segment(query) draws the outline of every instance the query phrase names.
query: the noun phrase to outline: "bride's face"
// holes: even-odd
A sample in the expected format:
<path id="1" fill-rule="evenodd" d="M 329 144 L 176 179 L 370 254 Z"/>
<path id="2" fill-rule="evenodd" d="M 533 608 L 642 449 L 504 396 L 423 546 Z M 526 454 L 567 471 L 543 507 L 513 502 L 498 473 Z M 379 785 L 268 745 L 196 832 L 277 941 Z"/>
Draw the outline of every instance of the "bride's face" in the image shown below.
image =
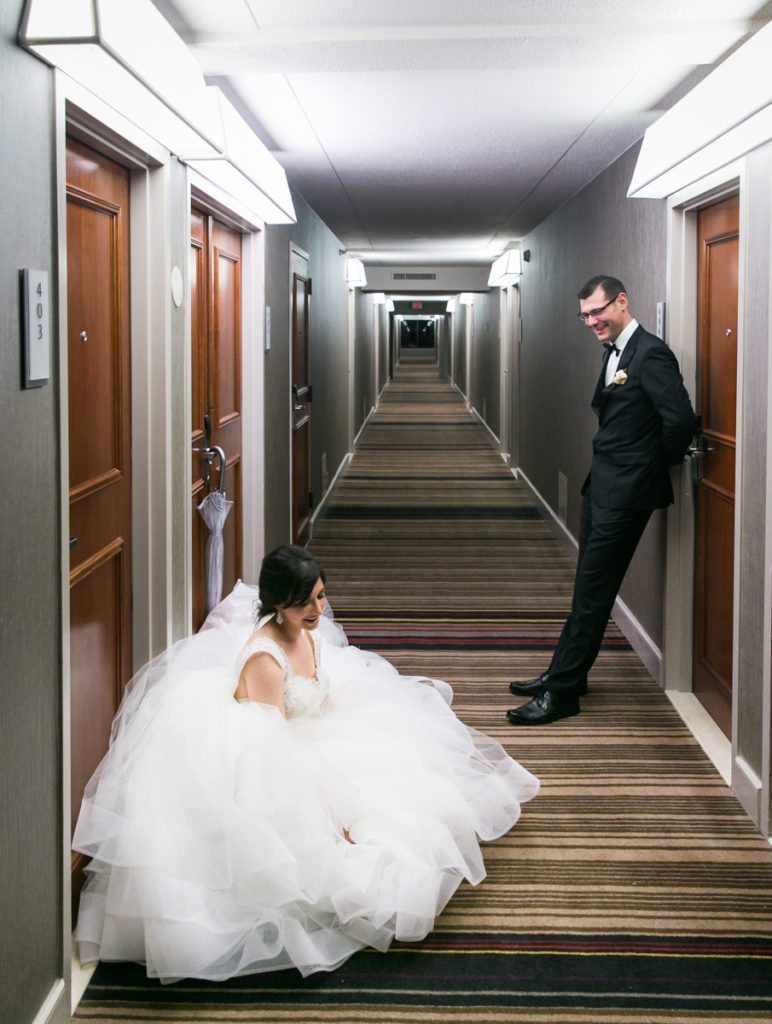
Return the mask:
<path id="1" fill-rule="evenodd" d="M 283 613 L 284 619 L 291 625 L 301 629 L 313 630 L 317 628 L 320 618 L 323 613 L 327 603 L 324 584 L 320 577 L 316 583 L 306 603 L 302 605 L 284 608 Z"/>

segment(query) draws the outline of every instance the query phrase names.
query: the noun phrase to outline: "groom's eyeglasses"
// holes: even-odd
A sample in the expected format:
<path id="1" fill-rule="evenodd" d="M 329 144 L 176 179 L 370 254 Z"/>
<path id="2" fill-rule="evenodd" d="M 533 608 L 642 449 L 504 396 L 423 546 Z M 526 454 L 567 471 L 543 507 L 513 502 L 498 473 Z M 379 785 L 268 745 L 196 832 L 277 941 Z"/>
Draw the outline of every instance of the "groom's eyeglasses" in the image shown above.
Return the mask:
<path id="1" fill-rule="evenodd" d="M 619 297 L 617 295 L 602 306 L 594 309 L 588 312 L 580 312 L 576 314 L 581 321 L 586 324 L 589 318 L 598 318 L 609 305 L 615 301 Z"/>

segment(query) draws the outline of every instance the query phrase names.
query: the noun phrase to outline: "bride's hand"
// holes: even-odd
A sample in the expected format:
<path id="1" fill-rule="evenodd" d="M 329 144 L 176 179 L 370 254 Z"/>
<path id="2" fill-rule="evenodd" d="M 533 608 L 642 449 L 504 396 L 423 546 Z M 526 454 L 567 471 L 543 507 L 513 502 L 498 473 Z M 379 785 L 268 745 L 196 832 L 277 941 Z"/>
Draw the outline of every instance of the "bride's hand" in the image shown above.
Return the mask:
<path id="1" fill-rule="evenodd" d="M 355 844 L 349 833 L 348 829 L 344 828 L 342 829 L 344 839 L 350 844 L 355 845 Z"/>

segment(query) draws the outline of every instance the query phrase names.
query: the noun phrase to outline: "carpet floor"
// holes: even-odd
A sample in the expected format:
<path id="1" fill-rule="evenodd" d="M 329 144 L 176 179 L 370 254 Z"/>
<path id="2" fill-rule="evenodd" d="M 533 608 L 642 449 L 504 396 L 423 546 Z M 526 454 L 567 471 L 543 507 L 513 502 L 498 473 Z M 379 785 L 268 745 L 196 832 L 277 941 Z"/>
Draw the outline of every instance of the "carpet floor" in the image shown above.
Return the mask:
<path id="1" fill-rule="evenodd" d="M 303 979 L 289 971 L 221 983 L 184 982 L 164 987 L 148 981 L 138 965 L 100 964 L 73 1019 L 100 1024 L 129 1021 L 289 1024 L 427 1024 L 439 1021 L 472 1024 L 659 1024 L 772 1021 L 772 852 L 615 625 L 610 622 L 580 716 L 535 729 L 513 729 L 506 721 L 508 679 L 532 677 L 544 669 L 571 600 L 573 566 L 526 486 L 505 469 L 488 433 L 434 367 L 418 364 L 398 369 L 315 526 L 311 548 L 328 571 L 328 594 L 352 643 L 382 653 L 402 671 L 446 679 L 455 688 L 455 709 L 463 721 L 494 736 L 543 783 L 512 833 L 485 848 L 488 877 L 478 888 L 462 885 L 425 943 L 395 946 L 386 954 L 361 952 L 335 973 Z"/>

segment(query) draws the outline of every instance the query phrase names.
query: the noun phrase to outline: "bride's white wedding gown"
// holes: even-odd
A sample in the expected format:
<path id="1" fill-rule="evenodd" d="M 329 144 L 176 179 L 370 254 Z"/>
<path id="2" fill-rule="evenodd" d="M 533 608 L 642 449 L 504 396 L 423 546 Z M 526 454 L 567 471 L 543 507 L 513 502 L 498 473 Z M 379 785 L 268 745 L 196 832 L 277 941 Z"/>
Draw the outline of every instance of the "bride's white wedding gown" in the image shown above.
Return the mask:
<path id="1" fill-rule="evenodd" d="M 476 885 L 485 875 L 478 841 L 500 837 L 519 819 L 520 803 L 535 796 L 539 783 L 495 741 L 463 725 L 452 712 L 448 684 L 400 675 L 383 658 L 346 645 L 334 623 L 323 619 L 315 635 L 317 679 L 293 677 L 279 646 L 250 636 L 256 589 L 240 584 L 197 635 L 181 641 L 141 671 L 131 683 L 113 726 L 110 750 L 87 787 L 72 846 L 93 857 L 81 902 L 77 933 L 82 959 L 144 961 L 149 975 L 167 981 L 188 977 L 216 979 L 295 966 L 302 974 L 333 969 L 364 945 L 385 950 L 393 939 L 421 940 L 464 877 Z M 285 669 L 286 720 L 276 708 L 233 699 L 241 667 L 255 650 L 267 650 Z"/>

